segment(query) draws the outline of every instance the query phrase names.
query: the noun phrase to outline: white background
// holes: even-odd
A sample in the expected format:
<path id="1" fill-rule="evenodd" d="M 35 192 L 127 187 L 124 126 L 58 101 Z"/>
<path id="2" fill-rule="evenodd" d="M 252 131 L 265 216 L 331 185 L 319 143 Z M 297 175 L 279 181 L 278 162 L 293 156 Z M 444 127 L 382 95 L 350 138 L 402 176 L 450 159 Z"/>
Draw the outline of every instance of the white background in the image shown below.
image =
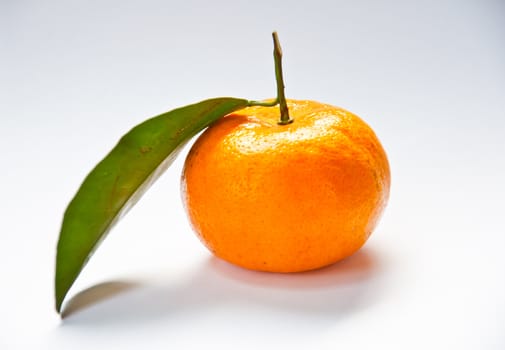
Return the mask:
<path id="1" fill-rule="evenodd" d="M 224 1 L 27 1 L 1 0 L 0 5 L 0 196 L 0 349 L 159 349 L 163 348 L 326 349 L 505 349 L 505 230 L 503 224 L 505 164 L 505 5 L 503 1 Z M 358 114 L 374 128 L 389 155 L 392 171 L 391 201 L 377 230 L 359 254 L 329 268 L 294 276 L 247 272 L 211 257 L 191 231 L 179 197 L 179 180 L 184 154 L 108 237 L 72 288 L 66 306 L 67 317 L 62 321 L 54 310 L 53 289 L 55 248 L 63 211 L 85 175 L 133 125 L 161 112 L 210 97 L 233 96 L 259 100 L 275 94 L 270 31 L 278 30 L 284 51 L 284 70 L 288 97 L 315 100 L 341 106 Z"/>

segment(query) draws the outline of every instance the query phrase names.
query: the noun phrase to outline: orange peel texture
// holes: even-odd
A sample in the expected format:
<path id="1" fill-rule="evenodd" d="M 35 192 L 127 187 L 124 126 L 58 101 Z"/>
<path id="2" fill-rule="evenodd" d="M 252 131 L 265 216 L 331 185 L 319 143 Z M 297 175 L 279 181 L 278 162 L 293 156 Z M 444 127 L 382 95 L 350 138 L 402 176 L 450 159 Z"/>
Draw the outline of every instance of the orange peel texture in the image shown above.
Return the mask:
<path id="1" fill-rule="evenodd" d="M 270 107 L 249 107 L 226 116 L 213 124 L 194 143 L 185 161 L 181 184 L 182 198 L 192 226 L 203 243 L 217 256 L 229 262 L 249 269 L 276 272 L 296 272 L 320 268 L 350 256 L 364 244 L 376 226 L 387 203 L 390 186 L 390 170 L 386 154 L 372 129 L 359 117 L 343 109 L 311 101 L 288 100 L 289 111 L 294 123 L 279 126 L 279 109 Z"/>

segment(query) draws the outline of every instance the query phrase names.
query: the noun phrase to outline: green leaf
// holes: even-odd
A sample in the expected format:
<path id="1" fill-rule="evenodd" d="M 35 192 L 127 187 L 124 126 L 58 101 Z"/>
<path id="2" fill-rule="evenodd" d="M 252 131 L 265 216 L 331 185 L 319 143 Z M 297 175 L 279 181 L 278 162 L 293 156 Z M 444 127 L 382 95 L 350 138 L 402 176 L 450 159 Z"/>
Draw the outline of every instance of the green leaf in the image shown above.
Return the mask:
<path id="1" fill-rule="evenodd" d="M 93 253 L 114 225 L 139 199 L 150 186 L 170 165 L 183 145 L 192 137 L 216 120 L 225 115 L 248 105 L 248 100 L 232 98 L 216 98 L 179 108 L 150 119 L 138 125 L 121 138 L 119 142 L 105 158 L 91 171 L 68 206 L 64 216 L 57 248 L 55 286 L 56 311 L 60 312 L 63 301 L 70 288 Z"/>

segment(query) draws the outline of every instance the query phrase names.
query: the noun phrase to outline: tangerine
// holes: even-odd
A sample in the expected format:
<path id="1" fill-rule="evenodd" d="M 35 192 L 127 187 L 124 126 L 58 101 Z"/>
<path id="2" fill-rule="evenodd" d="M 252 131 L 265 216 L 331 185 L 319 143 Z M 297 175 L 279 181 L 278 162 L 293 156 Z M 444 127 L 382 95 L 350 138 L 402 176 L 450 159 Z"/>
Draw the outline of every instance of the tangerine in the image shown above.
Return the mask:
<path id="1" fill-rule="evenodd" d="M 287 105 L 294 122 L 283 126 L 278 123 L 278 109 L 260 106 L 249 107 L 228 115 L 214 123 L 197 139 L 186 158 L 181 181 L 182 198 L 193 229 L 210 251 L 220 258 L 248 269 L 275 272 L 297 272 L 319 268 L 336 262 L 356 252 L 365 242 L 375 227 L 388 201 L 390 185 L 390 170 L 386 154 L 372 129 L 359 117 L 343 109 L 312 101 L 288 100 Z"/>

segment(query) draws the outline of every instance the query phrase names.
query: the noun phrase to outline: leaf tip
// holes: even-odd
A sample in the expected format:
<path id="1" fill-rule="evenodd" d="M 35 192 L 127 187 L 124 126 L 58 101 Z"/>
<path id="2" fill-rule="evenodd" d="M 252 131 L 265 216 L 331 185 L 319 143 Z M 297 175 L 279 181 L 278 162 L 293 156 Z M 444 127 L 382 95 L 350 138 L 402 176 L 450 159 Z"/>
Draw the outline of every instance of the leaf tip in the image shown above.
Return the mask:
<path id="1" fill-rule="evenodd" d="M 64 297 L 62 297 L 58 295 L 56 295 L 55 300 L 55 309 L 57 313 L 61 315 L 61 311 Z"/>

